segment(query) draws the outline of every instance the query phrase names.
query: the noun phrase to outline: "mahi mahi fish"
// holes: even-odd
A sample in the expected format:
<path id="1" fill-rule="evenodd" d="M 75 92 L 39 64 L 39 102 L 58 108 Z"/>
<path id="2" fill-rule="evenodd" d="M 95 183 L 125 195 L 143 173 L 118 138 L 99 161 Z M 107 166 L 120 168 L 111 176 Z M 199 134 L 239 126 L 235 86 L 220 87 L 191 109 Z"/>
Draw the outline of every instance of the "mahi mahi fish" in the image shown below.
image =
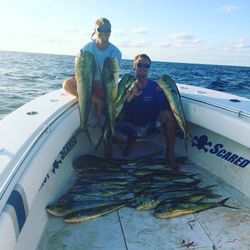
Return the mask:
<path id="1" fill-rule="evenodd" d="M 134 87 L 134 86 L 136 82 L 136 78 L 133 76 L 129 74 L 125 74 L 121 79 L 118 84 L 117 100 L 116 101 L 117 103 L 116 118 L 119 118 L 119 116 L 121 112 L 126 99 L 131 92 Z"/>
<path id="2" fill-rule="evenodd" d="M 124 202 L 120 202 L 109 205 L 106 205 L 101 207 L 90 209 L 85 209 L 73 212 L 64 217 L 64 221 L 68 223 L 72 223 L 85 222 L 90 220 L 107 214 L 117 210 L 125 206 L 126 204 L 126 202 L 122 201 Z"/>
<path id="3" fill-rule="evenodd" d="M 187 130 L 186 122 L 184 113 L 181 100 L 179 91 L 174 80 L 170 77 L 168 75 L 164 75 L 159 79 L 158 83 L 164 92 L 170 105 L 172 111 L 175 118 L 177 122 L 184 134 L 184 138 L 185 140 L 189 138 L 190 137 Z"/>
<path id="4" fill-rule="evenodd" d="M 92 144 L 92 141 L 89 133 L 87 128 L 87 124 L 88 116 L 90 111 L 92 94 L 92 84 L 95 68 L 95 60 L 93 54 L 89 52 L 85 51 L 83 53 L 82 49 L 76 57 L 75 62 L 75 74 L 77 83 L 77 87 L 78 99 L 80 115 L 81 123 L 80 128 L 84 130 L 86 132 L 89 139 Z"/>
<path id="5" fill-rule="evenodd" d="M 219 202 L 199 202 L 193 203 L 187 202 L 166 203 L 165 206 L 161 206 L 160 209 L 156 209 L 153 215 L 157 218 L 166 219 L 184 215 L 196 212 L 198 212 L 212 208 L 214 208 L 219 206 L 230 207 L 228 208 L 238 209 L 235 207 L 229 206 L 224 203 L 230 198 L 227 198 Z"/>
<path id="6" fill-rule="evenodd" d="M 119 74 L 119 64 L 117 58 L 111 58 L 109 57 L 105 59 L 103 67 L 102 75 L 103 85 L 105 100 L 105 109 L 107 120 L 108 130 L 109 128 L 113 137 L 115 134 L 116 109 L 116 104 L 118 88 Z"/>
<path id="7" fill-rule="evenodd" d="M 65 200 L 65 202 L 50 204 L 50 205 L 46 207 L 46 211 L 50 214 L 58 217 L 62 217 L 75 211 L 81 210 L 84 209 L 91 209 L 99 207 L 106 205 L 110 205 L 112 204 L 111 201 L 103 200 L 92 200 L 94 199 L 89 200 L 85 199 L 86 200 L 74 201 L 69 201 Z"/>
<path id="8" fill-rule="evenodd" d="M 124 74 L 120 80 L 118 84 L 117 99 L 117 103 L 119 103 L 122 97 L 125 93 L 126 91 L 132 83 L 136 80 L 135 77 L 129 74 Z"/>
<path id="9" fill-rule="evenodd" d="M 155 198 L 149 197 L 143 197 L 136 200 L 136 210 L 141 211 L 149 210 L 154 208 L 157 207 L 158 209 L 159 210 L 161 206 L 164 207 L 166 203 L 174 202 L 176 201 L 175 199 L 163 200 L 159 197 L 153 197 Z M 191 202 L 197 202 L 208 197 L 204 194 L 195 194 L 197 195 L 182 197 L 178 198 L 178 202 L 180 202 L 180 200 Z"/>

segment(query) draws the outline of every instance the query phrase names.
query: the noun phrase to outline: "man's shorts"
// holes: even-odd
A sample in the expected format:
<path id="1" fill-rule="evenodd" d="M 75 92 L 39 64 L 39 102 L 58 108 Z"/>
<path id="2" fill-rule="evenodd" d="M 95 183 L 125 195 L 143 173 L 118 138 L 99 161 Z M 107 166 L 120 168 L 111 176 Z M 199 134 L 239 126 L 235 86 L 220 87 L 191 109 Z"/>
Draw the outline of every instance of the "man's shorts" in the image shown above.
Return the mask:
<path id="1" fill-rule="evenodd" d="M 144 127 L 138 126 L 136 126 L 130 123 L 123 122 L 119 122 L 117 125 L 117 135 L 120 139 L 124 140 L 133 139 L 144 138 L 149 136 L 153 134 L 157 129 L 156 130 L 156 125 L 152 123 L 148 124 Z"/>
<path id="2" fill-rule="evenodd" d="M 95 83 L 93 83 L 93 94 L 97 96 L 98 97 L 103 100 L 104 98 L 104 91 L 102 85 Z"/>
<path id="3" fill-rule="evenodd" d="M 121 139 L 126 141 L 129 139 L 143 139 L 148 137 L 157 132 L 159 132 L 160 127 L 161 129 L 161 125 L 160 121 L 162 117 L 162 115 L 164 111 L 161 111 L 156 121 L 155 122 L 151 122 L 147 124 L 144 126 L 139 126 L 126 122 L 121 122 L 123 121 L 118 122 L 116 126 L 116 130 L 117 136 Z"/>

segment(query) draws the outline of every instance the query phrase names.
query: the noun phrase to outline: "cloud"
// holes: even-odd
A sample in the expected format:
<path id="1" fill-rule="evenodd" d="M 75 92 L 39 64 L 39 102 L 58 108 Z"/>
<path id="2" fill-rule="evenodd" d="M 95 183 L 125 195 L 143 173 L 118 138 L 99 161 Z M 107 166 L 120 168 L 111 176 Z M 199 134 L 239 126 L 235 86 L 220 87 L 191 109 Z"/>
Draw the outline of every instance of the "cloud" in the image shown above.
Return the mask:
<path id="1" fill-rule="evenodd" d="M 64 32 L 69 33 L 73 33 L 74 34 L 79 33 L 83 33 L 83 31 L 75 28 L 66 28 L 65 27 Z"/>
<path id="2" fill-rule="evenodd" d="M 116 43 L 119 47 L 132 48 L 145 48 L 151 46 L 151 42 L 148 41 L 144 39 L 140 39 L 138 38 L 148 33 L 150 31 L 145 27 L 137 27 L 132 29 L 131 30 L 122 28 L 118 29 L 112 31 L 112 35 L 117 35 L 123 37 Z M 131 40 L 131 35 L 133 35 L 132 38 Z"/>
<path id="3" fill-rule="evenodd" d="M 144 35 L 148 33 L 149 33 L 149 29 L 148 29 L 145 27 L 136 27 L 138 28 L 134 28 L 129 32 L 132 34 Z"/>
<path id="4" fill-rule="evenodd" d="M 112 31 L 112 34 L 120 35 L 120 36 L 137 35 L 144 35 L 148 33 L 149 33 L 149 29 L 145 27 L 136 27 L 134 28 L 130 29 L 132 30 L 122 28 L 118 29 Z"/>
<path id="5" fill-rule="evenodd" d="M 228 46 L 224 47 L 224 50 L 227 51 L 229 50 L 234 51 L 242 51 L 248 49 L 246 50 L 250 49 L 250 42 L 243 38 L 240 38 L 235 41 L 230 41 L 228 42 Z"/>
<path id="6" fill-rule="evenodd" d="M 165 47 L 166 48 L 171 47 L 171 43 L 170 42 L 166 42 L 162 44 L 161 43 L 160 47 Z"/>
<path id="7" fill-rule="evenodd" d="M 167 39 L 165 43 L 160 46 L 163 47 L 173 47 L 184 48 L 188 48 L 193 50 L 197 50 L 203 48 L 204 46 L 204 42 L 195 38 L 194 36 L 186 33 L 172 33 Z"/>
<path id="8" fill-rule="evenodd" d="M 241 9 L 242 7 L 237 6 L 233 5 L 224 5 L 220 7 L 221 10 L 228 13 L 234 11 Z"/>
<path id="9" fill-rule="evenodd" d="M 112 30 L 112 35 L 127 36 L 128 32 L 127 30 L 120 28 L 122 29 L 118 29 Z"/>
<path id="10" fill-rule="evenodd" d="M 124 40 L 115 44 L 118 44 L 116 45 L 120 47 L 131 48 L 145 48 L 151 46 L 151 43 L 147 41 L 143 40 L 132 40 L 134 41 L 128 40 Z"/>

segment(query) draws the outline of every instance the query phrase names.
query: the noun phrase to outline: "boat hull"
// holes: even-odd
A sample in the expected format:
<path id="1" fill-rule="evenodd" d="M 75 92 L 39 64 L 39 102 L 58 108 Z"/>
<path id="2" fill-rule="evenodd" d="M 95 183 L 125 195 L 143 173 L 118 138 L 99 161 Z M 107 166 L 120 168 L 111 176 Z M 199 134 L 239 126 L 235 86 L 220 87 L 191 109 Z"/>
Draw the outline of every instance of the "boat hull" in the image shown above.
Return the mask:
<path id="1" fill-rule="evenodd" d="M 37 99 L 18 110 L 0 122 L 0 131 L 6 139 L 2 141 L 0 154 L 1 164 L 1 174 L 0 187 L 1 199 L 0 206 L 1 210 L 0 221 L 0 249 L 36 249 L 45 227 L 50 218 L 44 209 L 47 205 L 54 201 L 67 190 L 76 178 L 76 174 L 72 167 L 72 162 L 81 155 L 86 154 L 102 155 L 102 148 L 95 152 L 95 145 L 101 133 L 98 123 L 94 115 L 94 110 L 90 111 L 92 118 L 89 127 L 94 144 L 91 146 L 85 132 L 78 130 L 80 123 L 79 112 L 76 99 L 59 90 Z M 187 152 L 186 150 L 182 132 L 177 130 L 176 153 L 180 155 L 185 155 L 197 166 L 197 170 L 201 167 L 234 187 L 244 196 L 250 198 L 250 155 L 249 148 L 250 141 L 248 135 L 250 134 L 249 107 L 249 100 L 215 91 L 184 85 L 178 85 L 182 96 L 184 110 L 191 138 L 187 143 Z M 164 138 L 160 132 L 150 139 L 150 145 L 154 145 L 153 150 L 160 148 L 164 150 Z M 149 153 L 151 149 L 147 143 L 142 143 L 142 148 L 137 150 L 131 157 L 135 157 L 142 153 Z M 16 131 L 14 125 L 19 121 L 20 130 Z M 248 242 L 243 241 L 242 243 L 235 246 L 247 246 Z M 26 114 L 32 111 L 36 114 L 33 117 Z M 206 244 L 207 248 L 212 247 L 211 243 Z M 240 99 L 239 103 L 230 101 Z M 41 101 L 45 105 L 41 109 Z M 117 156 L 121 156 L 119 150 Z M 15 145 L 10 144 L 14 141 Z"/>

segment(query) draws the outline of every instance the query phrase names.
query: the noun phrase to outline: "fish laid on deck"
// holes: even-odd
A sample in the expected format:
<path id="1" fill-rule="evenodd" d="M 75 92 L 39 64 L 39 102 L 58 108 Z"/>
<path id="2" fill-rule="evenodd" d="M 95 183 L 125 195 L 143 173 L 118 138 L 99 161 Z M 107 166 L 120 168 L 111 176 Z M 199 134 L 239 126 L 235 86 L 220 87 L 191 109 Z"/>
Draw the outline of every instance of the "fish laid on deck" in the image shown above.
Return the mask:
<path id="1" fill-rule="evenodd" d="M 152 154 L 150 159 L 146 156 L 133 162 L 125 160 L 101 158 L 89 155 L 83 156 L 74 162 L 74 167 L 77 172 L 78 177 L 70 189 L 58 201 L 47 206 L 46 210 L 50 215 L 65 217 L 64 221 L 71 223 L 82 222 L 99 217 L 126 206 L 134 208 L 139 211 L 152 210 L 155 217 L 160 218 L 170 218 L 220 206 L 231 207 L 225 204 L 226 200 L 218 201 L 214 200 L 221 196 L 214 194 L 211 190 L 213 186 L 200 187 L 202 180 L 198 176 L 191 173 L 182 171 L 178 173 L 174 172 L 167 166 L 164 168 L 156 168 L 156 170 L 147 167 L 149 161 L 155 162 L 154 156 L 160 161 L 159 156 Z M 128 164 L 133 166 L 132 170 L 127 168 Z M 206 203 L 200 201 L 206 199 Z M 213 199 L 212 203 L 208 199 Z M 145 165 L 141 164 L 145 161 Z"/>
<path id="2" fill-rule="evenodd" d="M 203 211 L 208 209 L 220 206 L 222 206 L 237 209 L 236 207 L 229 206 L 224 203 L 230 198 L 227 198 L 219 202 L 195 202 L 197 201 L 191 202 L 184 202 L 164 203 L 166 204 L 160 206 L 155 210 L 154 215 L 157 218 L 166 219 L 175 217 L 192 213 L 197 212 Z"/>
<path id="3" fill-rule="evenodd" d="M 126 204 L 125 200 L 124 202 L 120 202 L 95 208 L 96 209 L 86 209 L 80 210 L 73 212 L 66 216 L 65 215 L 64 221 L 68 223 L 72 223 L 85 222 L 95 218 L 97 218 L 106 214 L 110 213 L 119 209 L 125 206 Z"/>

